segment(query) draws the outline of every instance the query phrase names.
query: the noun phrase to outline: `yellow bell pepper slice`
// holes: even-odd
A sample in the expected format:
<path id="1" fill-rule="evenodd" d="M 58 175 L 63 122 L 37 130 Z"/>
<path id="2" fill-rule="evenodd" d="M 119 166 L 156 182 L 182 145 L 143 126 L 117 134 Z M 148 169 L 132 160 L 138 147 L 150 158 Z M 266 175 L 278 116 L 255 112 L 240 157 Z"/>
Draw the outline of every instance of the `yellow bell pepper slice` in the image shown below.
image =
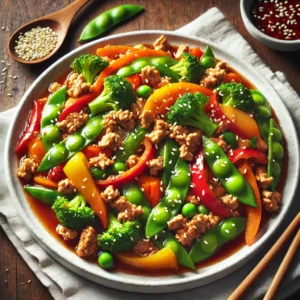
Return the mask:
<path id="1" fill-rule="evenodd" d="M 141 257 L 126 253 L 120 253 L 114 254 L 120 262 L 126 265 L 134 268 L 148 271 L 165 270 L 178 270 L 178 265 L 176 257 L 174 253 L 171 249 L 166 247 L 162 249 L 156 253 L 150 256 L 145 257 Z"/>
<path id="2" fill-rule="evenodd" d="M 99 218 L 101 221 L 104 228 L 107 228 L 108 219 L 108 215 L 106 206 L 103 200 L 100 195 L 98 190 L 93 180 L 89 171 L 87 159 L 82 152 L 78 152 L 68 161 L 64 168 L 64 171 L 66 175 L 74 184 L 76 188 L 82 195 Z"/>

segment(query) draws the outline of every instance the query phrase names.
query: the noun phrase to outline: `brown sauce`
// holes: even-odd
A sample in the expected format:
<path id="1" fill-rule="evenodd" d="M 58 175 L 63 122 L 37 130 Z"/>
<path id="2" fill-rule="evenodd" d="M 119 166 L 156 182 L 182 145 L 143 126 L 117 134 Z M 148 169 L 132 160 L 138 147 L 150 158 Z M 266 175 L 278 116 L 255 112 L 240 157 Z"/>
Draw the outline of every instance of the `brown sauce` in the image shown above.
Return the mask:
<path id="1" fill-rule="evenodd" d="M 34 214 L 43 226 L 55 239 L 66 247 L 71 251 L 75 253 L 75 248 L 79 240 L 77 239 L 71 242 L 64 241 L 56 232 L 56 228 L 59 223 L 51 207 L 44 203 L 37 200 L 27 193 L 25 193 L 28 203 Z M 222 247 L 211 257 L 202 262 L 196 263 L 196 269 L 199 269 L 210 266 L 222 261 L 231 256 L 242 248 L 246 246 L 244 236 L 242 233 L 239 237 L 234 240 L 229 242 Z M 116 259 L 114 268 L 110 272 L 116 272 L 114 271 L 122 272 L 139 276 L 163 276 L 174 275 L 176 272 L 168 271 L 145 272 L 131 268 L 122 264 Z M 250 89 L 255 89 L 255 86 L 237 71 L 230 67 L 230 71 L 237 73 L 240 77 L 244 85 Z M 277 190 L 282 193 L 287 175 L 287 168 L 283 168 L 281 179 Z M 260 230 L 260 232 L 269 219 L 269 215 L 264 212 L 262 219 Z M 286 142 L 284 138 L 284 144 L 285 156 L 283 160 L 283 166 L 287 166 L 288 160 Z M 185 267 L 179 265 L 179 268 L 176 274 L 181 274 L 185 272 L 191 272 L 191 270 Z M 56 82 L 63 83 L 69 75 L 67 74 L 60 77 Z M 95 257 L 94 259 L 87 259 L 87 261 L 94 263 L 98 263 Z M 278 124 L 280 124 L 277 117 L 273 110 L 273 114 Z M 44 97 L 48 96 L 49 92 L 45 91 L 42 95 Z M 101 233 L 100 228 L 96 228 L 97 232 Z"/>

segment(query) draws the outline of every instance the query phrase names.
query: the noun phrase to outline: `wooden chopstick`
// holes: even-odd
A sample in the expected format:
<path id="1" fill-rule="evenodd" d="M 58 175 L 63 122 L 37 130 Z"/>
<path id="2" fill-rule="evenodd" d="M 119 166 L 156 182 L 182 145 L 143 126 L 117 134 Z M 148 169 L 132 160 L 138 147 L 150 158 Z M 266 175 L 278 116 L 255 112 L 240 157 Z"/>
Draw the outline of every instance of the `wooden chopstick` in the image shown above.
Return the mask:
<path id="1" fill-rule="evenodd" d="M 300 243 L 300 229 L 299 229 L 282 262 L 276 273 L 268 290 L 263 299 L 264 300 L 268 300 L 273 299 L 278 288 L 293 258 L 296 253 Z"/>
<path id="2" fill-rule="evenodd" d="M 233 293 L 229 296 L 228 300 L 235 300 L 240 299 L 249 286 L 257 279 L 260 274 L 264 269 L 271 261 L 273 258 L 282 247 L 294 231 L 299 227 L 300 221 L 300 214 L 299 212 L 296 216 L 274 245 L 272 247 L 258 264 L 242 282 Z"/>

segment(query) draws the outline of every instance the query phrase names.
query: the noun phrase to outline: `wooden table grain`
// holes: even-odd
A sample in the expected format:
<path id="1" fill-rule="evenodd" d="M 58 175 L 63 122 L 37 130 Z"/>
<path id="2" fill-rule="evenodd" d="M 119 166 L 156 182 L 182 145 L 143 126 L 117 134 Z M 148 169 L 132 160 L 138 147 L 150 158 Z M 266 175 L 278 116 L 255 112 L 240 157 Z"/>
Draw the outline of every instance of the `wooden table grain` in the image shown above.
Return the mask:
<path id="1" fill-rule="evenodd" d="M 100 13 L 112 7 L 129 2 L 120 0 L 93 0 L 77 15 L 72 24 L 64 45 L 54 58 L 42 64 L 34 66 L 23 65 L 15 62 L 7 55 L 6 45 L 10 35 L 23 24 L 40 16 L 54 12 L 73 2 L 69 0 L 56 0 L 52 1 L 36 0 L 0 0 L 0 44 L 2 48 L 0 54 L 1 81 L 0 88 L 0 111 L 14 107 L 20 100 L 25 91 L 43 70 L 44 70 L 56 60 L 73 49 L 80 46 L 77 40 L 85 24 Z M 110 31 L 108 35 L 135 30 L 154 29 L 175 30 L 191 21 L 213 6 L 217 6 L 222 11 L 235 27 L 250 44 L 258 54 L 270 67 L 274 71 L 280 71 L 284 72 L 292 86 L 300 93 L 300 51 L 292 53 L 284 53 L 269 49 L 253 39 L 246 30 L 241 19 L 238 0 L 151 0 L 131 0 L 130 3 L 144 5 L 145 11 L 137 17 Z M 0 231 L 0 299 L 53 299 L 48 291 L 39 281 L 20 256 L 1 228 Z"/>

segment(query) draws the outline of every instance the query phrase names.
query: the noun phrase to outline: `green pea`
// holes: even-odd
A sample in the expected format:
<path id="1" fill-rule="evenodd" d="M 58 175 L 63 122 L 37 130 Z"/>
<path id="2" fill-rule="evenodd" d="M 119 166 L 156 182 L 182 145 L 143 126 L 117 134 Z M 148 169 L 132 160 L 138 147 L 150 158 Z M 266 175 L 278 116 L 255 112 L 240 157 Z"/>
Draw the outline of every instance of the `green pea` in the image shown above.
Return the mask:
<path id="1" fill-rule="evenodd" d="M 167 239 L 164 243 L 164 247 L 166 247 L 170 248 L 173 252 L 173 253 L 177 253 L 179 251 L 179 247 L 177 243 L 175 243 L 177 242 L 173 240 L 169 240 Z"/>
<path id="2" fill-rule="evenodd" d="M 148 61 L 142 60 L 138 60 L 140 61 L 136 61 L 133 65 L 132 63 L 131 67 L 134 71 L 137 70 L 139 71 L 140 70 L 146 66 L 150 65 L 149 64 Z"/>
<path id="3" fill-rule="evenodd" d="M 206 56 L 204 58 L 203 56 L 200 60 L 200 62 L 203 68 L 207 69 L 209 68 L 213 68 L 216 64 L 216 59 L 212 57 Z"/>
<path id="4" fill-rule="evenodd" d="M 118 173 L 123 172 L 127 170 L 127 168 L 125 164 L 121 162 L 115 162 L 117 163 L 113 164 L 112 168 L 112 172 L 115 174 L 120 174 Z"/>
<path id="5" fill-rule="evenodd" d="M 224 177 L 228 176 L 231 172 L 231 166 L 226 160 L 222 159 L 217 159 L 213 165 L 213 170 L 216 176 Z"/>
<path id="6" fill-rule="evenodd" d="M 83 137 L 81 135 L 77 134 L 69 136 L 69 137 L 66 142 L 66 147 L 71 151 L 75 151 L 79 149 L 83 146 L 85 142 Z"/>
<path id="7" fill-rule="evenodd" d="M 271 111 L 267 108 L 263 106 L 259 106 L 258 109 L 257 114 L 255 114 L 259 117 L 264 118 L 270 118 L 271 116 Z"/>
<path id="8" fill-rule="evenodd" d="M 135 189 L 128 189 L 128 191 L 126 193 L 126 197 L 129 202 L 136 205 L 140 205 L 143 199 L 143 195 L 142 193 L 139 189 L 133 188 Z"/>
<path id="9" fill-rule="evenodd" d="M 170 181 L 173 186 L 176 187 L 180 188 L 181 187 L 186 186 L 190 179 L 189 178 L 186 173 L 179 170 L 179 172 L 178 172 L 172 176 Z"/>
<path id="10" fill-rule="evenodd" d="M 107 269 L 112 268 L 114 264 L 114 259 L 112 255 L 110 253 L 106 252 L 101 252 L 99 256 L 98 257 L 98 263 L 102 268 Z"/>
<path id="11" fill-rule="evenodd" d="M 227 131 L 222 133 L 224 141 L 228 144 L 232 146 L 233 149 L 234 147 L 234 149 L 238 147 L 237 141 L 236 139 L 236 135 L 233 133 L 229 131 Z"/>
<path id="12" fill-rule="evenodd" d="M 237 233 L 237 229 L 236 226 L 232 226 L 235 225 L 231 222 L 226 220 L 222 223 L 220 230 L 220 234 L 226 239 L 230 239 L 233 238 L 236 234 Z"/>
<path id="13" fill-rule="evenodd" d="M 271 167 L 272 171 L 272 175 L 276 177 L 280 176 L 281 170 L 280 164 L 277 162 L 272 162 Z"/>
<path id="14" fill-rule="evenodd" d="M 113 25 L 113 22 L 109 14 L 105 14 L 105 13 L 101 15 L 97 18 L 95 23 L 97 27 L 108 28 Z"/>
<path id="15" fill-rule="evenodd" d="M 156 208 L 153 213 L 154 213 L 153 218 L 157 223 L 164 224 L 169 221 L 170 217 L 170 213 L 169 212 L 166 208 L 160 207 L 156 207 Z"/>
<path id="16" fill-rule="evenodd" d="M 199 214 L 209 215 L 210 212 L 209 211 L 204 205 L 200 205 L 199 204 L 198 209 Z"/>
<path id="17" fill-rule="evenodd" d="M 51 152 L 51 156 L 55 161 L 59 162 L 63 162 L 68 156 L 68 152 L 66 148 L 61 145 L 57 145 L 57 146 L 52 148 Z"/>
<path id="18" fill-rule="evenodd" d="M 280 160 L 283 158 L 284 152 L 283 148 L 281 144 L 277 142 L 274 142 L 272 145 L 272 152 L 275 159 Z"/>
<path id="19" fill-rule="evenodd" d="M 43 136 L 43 138 L 46 142 L 51 143 L 55 143 L 61 139 L 61 132 L 57 126 L 53 125 L 48 125 L 50 126 L 45 127 L 42 132 Z"/>
<path id="20" fill-rule="evenodd" d="M 107 175 L 105 171 L 99 168 L 94 168 L 90 170 L 92 177 L 99 180 L 104 179 Z"/>
<path id="21" fill-rule="evenodd" d="M 137 90 L 137 94 L 138 96 L 143 98 L 146 99 L 150 96 L 152 92 L 152 88 L 150 86 L 146 85 L 141 85 Z"/>
<path id="22" fill-rule="evenodd" d="M 189 219 L 193 217 L 196 214 L 197 208 L 194 204 L 190 203 L 186 203 L 182 208 L 182 212 L 183 216 Z"/>
<path id="23" fill-rule="evenodd" d="M 208 253 L 214 252 L 218 245 L 218 242 L 216 236 L 213 234 L 208 233 L 208 234 L 204 235 L 206 236 L 202 238 L 201 243 L 201 247 L 203 250 L 204 251 Z"/>
<path id="24" fill-rule="evenodd" d="M 111 14 L 112 18 L 116 21 L 114 22 L 119 22 L 126 17 L 127 13 L 127 10 L 122 6 L 118 6 L 120 7 L 117 7 L 111 10 Z"/>
<path id="25" fill-rule="evenodd" d="M 280 130 L 276 128 L 272 128 L 271 131 L 271 135 L 273 136 L 273 140 L 280 141 L 282 140 L 282 134 Z"/>
<path id="26" fill-rule="evenodd" d="M 234 194 L 240 194 L 244 191 L 245 187 L 245 183 L 242 176 L 231 176 L 227 181 L 226 183 L 228 192 Z"/>

